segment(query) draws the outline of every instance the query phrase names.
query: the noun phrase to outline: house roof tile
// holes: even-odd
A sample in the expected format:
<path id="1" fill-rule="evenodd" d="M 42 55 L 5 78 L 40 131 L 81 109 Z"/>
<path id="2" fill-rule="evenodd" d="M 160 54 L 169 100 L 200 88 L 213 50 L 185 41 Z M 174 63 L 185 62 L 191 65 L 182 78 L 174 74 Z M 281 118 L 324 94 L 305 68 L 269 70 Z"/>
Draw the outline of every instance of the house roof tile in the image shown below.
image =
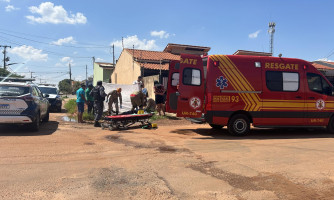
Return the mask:
<path id="1" fill-rule="evenodd" d="M 124 49 L 127 50 L 135 59 L 146 60 L 158 61 L 163 60 L 180 60 L 180 56 L 179 55 L 175 55 L 167 52 L 153 51 L 144 50 L 132 49 Z"/>
<path id="2" fill-rule="evenodd" d="M 313 66 L 318 69 L 334 70 L 334 64 L 333 62 L 319 61 L 316 61 L 312 62 Z"/>
<path id="3" fill-rule="evenodd" d="M 146 69 L 161 70 L 159 69 L 164 70 L 169 70 L 169 64 L 167 63 L 162 64 L 160 65 L 161 64 L 151 63 L 141 63 L 141 66 L 145 68 Z"/>

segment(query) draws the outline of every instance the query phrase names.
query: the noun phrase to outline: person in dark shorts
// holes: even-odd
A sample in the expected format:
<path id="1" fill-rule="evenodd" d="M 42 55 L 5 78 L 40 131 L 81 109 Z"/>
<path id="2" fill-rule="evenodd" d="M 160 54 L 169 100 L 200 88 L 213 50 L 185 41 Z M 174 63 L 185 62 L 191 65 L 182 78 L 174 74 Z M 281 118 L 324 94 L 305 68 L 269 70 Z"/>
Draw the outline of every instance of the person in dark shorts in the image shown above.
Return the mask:
<path id="1" fill-rule="evenodd" d="M 78 123 L 83 123 L 83 119 L 82 118 L 84 110 L 84 105 L 86 101 L 85 96 L 85 91 L 86 87 L 85 84 L 81 84 L 81 88 L 79 88 L 76 92 L 77 100 L 76 100 L 78 111 L 77 118 L 78 116 Z"/>
<path id="2" fill-rule="evenodd" d="M 164 86 L 159 83 L 158 81 L 154 81 L 154 86 L 155 100 L 157 107 L 157 112 L 158 112 L 160 116 L 162 111 L 163 115 L 165 115 L 165 100 L 164 95 L 165 91 Z"/>

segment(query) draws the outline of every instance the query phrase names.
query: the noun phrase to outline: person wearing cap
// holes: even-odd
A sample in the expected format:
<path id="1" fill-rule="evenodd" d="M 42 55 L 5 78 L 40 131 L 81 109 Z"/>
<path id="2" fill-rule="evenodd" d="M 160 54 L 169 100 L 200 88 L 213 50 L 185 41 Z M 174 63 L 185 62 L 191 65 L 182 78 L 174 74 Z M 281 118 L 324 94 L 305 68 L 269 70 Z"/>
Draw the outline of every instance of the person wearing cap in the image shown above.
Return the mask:
<path id="1" fill-rule="evenodd" d="M 85 97 L 87 101 L 88 109 L 88 113 L 94 113 L 94 108 L 93 110 L 94 104 L 94 99 L 92 95 L 90 95 L 91 89 L 92 91 L 93 87 L 92 83 L 90 83 L 89 82 L 88 87 L 85 91 Z"/>
<path id="2" fill-rule="evenodd" d="M 82 83 L 80 88 L 76 91 L 77 100 L 76 100 L 78 111 L 77 118 L 78 116 L 78 123 L 83 123 L 83 119 L 82 118 L 84 110 L 84 105 L 86 101 L 85 94 L 85 88 L 86 88 L 85 84 Z"/>
<path id="3" fill-rule="evenodd" d="M 120 108 L 122 108 L 122 97 L 121 93 L 122 89 L 120 88 L 116 89 L 118 90 L 114 90 L 108 93 L 107 97 L 108 107 L 109 114 L 111 115 L 111 112 L 114 112 L 112 108 L 113 106 L 113 104 L 115 104 L 116 114 L 117 116 L 119 112 L 118 102 L 118 98 L 120 102 Z"/>

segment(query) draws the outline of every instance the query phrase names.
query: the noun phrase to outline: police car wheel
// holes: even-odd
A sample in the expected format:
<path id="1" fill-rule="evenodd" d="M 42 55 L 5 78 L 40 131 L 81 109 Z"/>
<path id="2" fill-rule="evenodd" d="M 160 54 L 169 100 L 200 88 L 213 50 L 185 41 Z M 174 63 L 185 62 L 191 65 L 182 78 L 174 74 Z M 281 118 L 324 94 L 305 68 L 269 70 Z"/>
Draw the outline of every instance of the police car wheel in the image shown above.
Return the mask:
<path id="1" fill-rule="evenodd" d="M 240 114 L 238 114 L 234 116 L 229 120 L 228 126 L 228 130 L 230 134 L 237 136 L 243 136 L 249 133 L 250 127 L 250 121 L 248 117 L 244 115 Z"/>
<path id="2" fill-rule="evenodd" d="M 223 126 L 222 125 L 210 124 L 209 124 L 213 129 L 217 129 L 218 130 L 223 128 Z"/>
<path id="3" fill-rule="evenodd" d="M 334 116 L 332 118 L 331 116 L 331 120 L 330 118 L 327 128 L 327 129 L 330 133 L 334 133 Z"/>

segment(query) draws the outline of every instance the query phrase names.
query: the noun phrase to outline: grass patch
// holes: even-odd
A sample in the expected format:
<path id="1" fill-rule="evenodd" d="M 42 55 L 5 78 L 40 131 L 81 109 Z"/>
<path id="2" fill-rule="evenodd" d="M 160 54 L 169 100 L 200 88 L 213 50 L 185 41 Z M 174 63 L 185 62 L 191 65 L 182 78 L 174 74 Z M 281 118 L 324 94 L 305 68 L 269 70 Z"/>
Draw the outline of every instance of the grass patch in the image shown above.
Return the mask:
<path id="1" fill-rule="evenodd" d="M 154 115 L 149 119 L 152 121 L 164 119 L 168 119 L 168 117 L 163 115 L 160 116 L 158 113 L 154 113 Z"/>
<path id="2" fill-rule="evenodd" d="M 83 114 L 83 120 L 90 121 L 94 121 L 94 117 L 93 113 L 89 113 L 85 112 Z"/>
<path id="3" fill-rule="evenodd" d="M 77 110 L 77 106 L 76 101 L 75 99 L 71 99 L 67 102 L 66 102 L 64 106 L 68 114 L 69 113 L 73 115 Z"/>

